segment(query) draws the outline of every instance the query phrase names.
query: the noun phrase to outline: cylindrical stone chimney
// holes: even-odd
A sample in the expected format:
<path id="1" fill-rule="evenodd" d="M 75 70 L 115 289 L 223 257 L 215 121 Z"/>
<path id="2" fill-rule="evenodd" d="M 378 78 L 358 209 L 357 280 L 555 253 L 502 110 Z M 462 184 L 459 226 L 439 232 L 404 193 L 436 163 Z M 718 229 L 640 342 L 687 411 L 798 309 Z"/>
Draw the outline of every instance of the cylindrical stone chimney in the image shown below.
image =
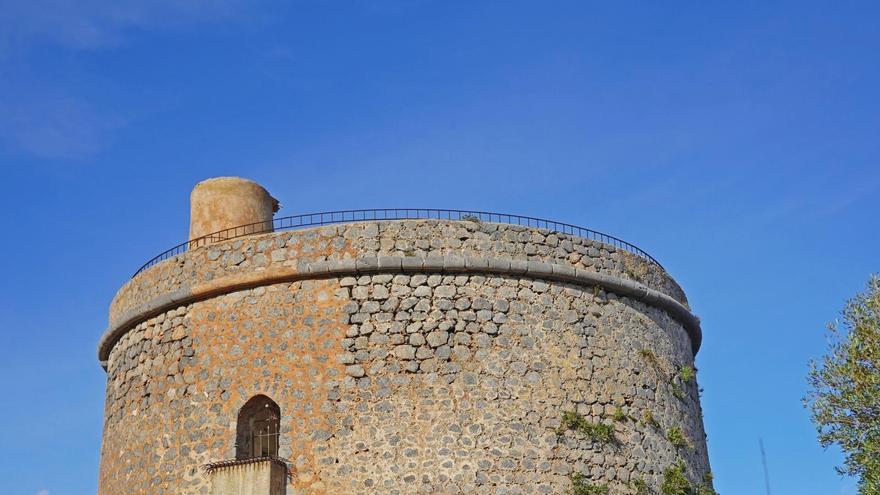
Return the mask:
<path id="1" fill-rule="evenodd" d="M 197 242 L 198 246 L 208 244 L 232 237 L 261 232 L 269 232 L 273 230 L 272 221 L 274 213 L 278 211 L 279 205 L 278 201 L 270 195 L 266 189 L 251 180 L 235 177 L 220 177 L 208 179 L 198 183 L 191 192 L 190 201 L 191 207 L 189 241 L 197 240 L 209 234 L 218 234 Z"/>

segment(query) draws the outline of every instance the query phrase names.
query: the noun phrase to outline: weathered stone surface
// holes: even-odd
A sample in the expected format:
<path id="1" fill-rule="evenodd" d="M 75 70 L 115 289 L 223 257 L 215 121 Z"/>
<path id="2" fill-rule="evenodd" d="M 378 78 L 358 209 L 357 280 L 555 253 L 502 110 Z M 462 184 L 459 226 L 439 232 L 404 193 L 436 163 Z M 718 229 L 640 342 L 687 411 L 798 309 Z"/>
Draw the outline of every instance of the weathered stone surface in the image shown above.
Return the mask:
<path id="1" fill-rule="evenodd" d="M 205 248 L 192 250 L 144 271 L 121 288 L 111 304 L 111 322 L 160 294 L 193 286 L 211 279 L 255 269 L 254 256 L 259 253 L 269 257 L 269 266 L 296 267 L 299 263 L 329 260 L 353 260 L 361 256 L 414 256 L 436 259 L 439 267 L 443 266 L 442 256 L 489 258 L 492 266 L 521 266 L 524 274 L 528 261 L 569 265 L 577 269 L 632 279 L 686 303 L 684 293 L 671 277 L 660 267 L 612 246 L 583 238 L 513 225 L 434 220 L 410 220 L 393 222 L 344 224 L 303 230 L 248 236 Z M 398 239 L 414 240 L 423 247 L 411 250 L 397 246 Z M 436 287 L 439 283 L 431 283 L 429 269 L 421 275 L 429 278 L 428 287 Z M 280 253 L 273 256 L 274 250 L 283 250 L 284 258 Z"/>
<path id="2" fill-rule="evenodd" d="M 215 469 L 209 474 L 211 488 L 210 495 L 285 495 L 286 473 L 283 465 L 270 461 L 257 462 L 223 467 Z"/>
<path id="3" fill-rule="evenodd" d="M 190 240 L 211 234 L 215 235 L 203 242 L 212 243 L 221 240 L 228 234 L 221 231 L 243 225 L 251 225 L 254 232 L 271 230 L 272 215 L 278 208 L 278 201 L 271 197 L 264 188 L 252 181 L 236 177 L 221 177 L 202 181 L 192 190 L 191 199 Z M 266 225 L 258 224 L 265 221 Z"/>
<path id="4" fill-rule="evenodd" d="M 635 493 L 630 481 L 641 478 L 656 491 L 664 469 L 681 457 L 694 481 L 709 469 L 696 384 L 676 379 L 677 367 L 694 364 L 690 342 L 680 324 L 660 309 L 608 292 L 528 276 L 406 271 L 274 284 L 215 296 L 172 309 L 133 326 L 113 347 L 109 357 L 100 494 L 207 493 L 210 481 L 199 465 L 233 456 L 237 410 L 253 395 L 266 394 L 279 404 L 282 416 L 281 456 L 290 459 L 294 474 L 287 488 L 288 494 L 423 493 L 565 494 L 573 471 L 610 486 L 615 494 Z M 511 254 L 525 261 L 553 262 L 627 277 L 621 252 L 582 239 L 530 229 L 470 222 L 427 221 L 353 224 L 251 237 L 219 243 L 149 269 L 119 292 L 113 311 L 204 279 L 253 270 L 266 263 L 265 270 L 336 256 L 352 259 L 365 252 L 402 257 L 404 250 L 429 258 L 456 252 L 464 259 L 494 253 Z M 601 446 L 572 431 L 556 433 L 565 411 L 577 411 L 590 420 L 614 425 L 617 444 Z M 684 300 L 671 278 L 647 269 L 644 282 Z M 684 430 L 694 448 L 676 450 L 666 438 L 665 430 L 674 426 Z M 648 410 L 658 426 L 642 421 Z M 615 421 L 618 408 L 626 418 Z"/>

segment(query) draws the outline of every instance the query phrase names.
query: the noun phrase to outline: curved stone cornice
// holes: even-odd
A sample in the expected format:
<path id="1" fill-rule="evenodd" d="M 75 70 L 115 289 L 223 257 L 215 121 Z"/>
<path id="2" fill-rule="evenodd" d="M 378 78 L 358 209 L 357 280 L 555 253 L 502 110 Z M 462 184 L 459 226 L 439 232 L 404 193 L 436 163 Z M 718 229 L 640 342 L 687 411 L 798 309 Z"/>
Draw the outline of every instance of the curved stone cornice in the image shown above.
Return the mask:
<path id="1" fill-rule="evenodd" d="M 98 360 L 105 369 L 113 346 L 130 329 L 150 318 L 177 307 L 231 292 L 280 283 L 314 279 L 388 273 L 404 273 L 485 274 L 532 278 L 569 283 L 584 286 L 598 286 L 607 291 L 634 299 L 666 311 L 682 325 L 689 337 L 694 356 L 699 349 L 702 337 L 699 318 L 692 314 L 688 308 L 672 297 L 635 281 L 554 263 L 493 258 L 446 256 L 439 257 L 380 256 L 352 259 L 310 262 L 297 267 L 285 266 L 227 276 L 192 286 L 180 288 L 156 297 L 128 311 L 111 321 L 98 343 Z"/>

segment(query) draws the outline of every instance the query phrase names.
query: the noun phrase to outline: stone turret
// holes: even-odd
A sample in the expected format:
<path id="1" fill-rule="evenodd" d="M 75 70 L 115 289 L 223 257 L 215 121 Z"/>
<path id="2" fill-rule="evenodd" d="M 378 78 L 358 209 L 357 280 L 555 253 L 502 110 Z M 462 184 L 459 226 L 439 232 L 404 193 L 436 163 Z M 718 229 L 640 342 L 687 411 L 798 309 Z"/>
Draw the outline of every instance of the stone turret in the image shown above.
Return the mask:
<path id="1" fill-rule="evenodd" d="M 706 483 L 709 464 L 694 365 L 703 332 L 680 287 L 654 259 L 627 243 L 610 244 L 570 233 L 499 221 L 506 216 L 346 220 L 330 225 L 271 230 L 277 202 L 263 187 L 242 178 L 221 178 L 200 182 L 192 193 L 192 222 L 188 249 L 141 270 L 117 292 L 97 354 L 108 375 L 98 495 L 209 494 L 213 495 L 496 494 L 563 494 L 577 490 L 614 495 L 658 494 L 668 470 L 679 470 L 694 487 Z M 192 241 L 227 228 L 229 233 Z"/>
<path id="2" fill-rule="evenodd" d="M 273 215 L 279 208 L 279 202 L 269 194 L 267 190 L 255 182 L 237 177 L 221 177 L 205 180 L 198 183 L 191 192 L 190 199 L 191 208 L 189 240 L 200 238 L 209 234 L 219 233 L 216 237 L 207 239 L 208 243 L 214 242 L 246 233 L 271 232 Z M 236 227 L 242 230 L 236 233 Z M 230 228 L 230 232 L 222 232 Z"/>

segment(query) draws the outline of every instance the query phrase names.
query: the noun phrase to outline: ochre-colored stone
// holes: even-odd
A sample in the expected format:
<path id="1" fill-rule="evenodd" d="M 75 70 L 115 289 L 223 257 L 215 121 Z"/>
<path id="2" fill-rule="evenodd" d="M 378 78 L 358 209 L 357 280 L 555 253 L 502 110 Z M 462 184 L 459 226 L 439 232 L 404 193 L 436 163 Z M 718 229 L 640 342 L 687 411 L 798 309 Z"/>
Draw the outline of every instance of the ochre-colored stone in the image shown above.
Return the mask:
<path id="1" fill-rule="evenodd" d="M 262 232 L 271 232 L 273 215 L 279 209 L 279 203 L 260 185 L 252 181 L 236 177 L 221 177 L 206 180 L 197 184 L 192 191 L 190 198 L 190 241 L 211 234 L 218 233 L 216 237 L 208 239 L 198 246 L 241 235 Z M 232 231 L 223 232 L 228 229 Z"/>
<path id="2" fill-rule="evenodd" d="M 201 466 L 234 457 L 238 410 L 254 395 L 266 395 L 279 405 L 281 417 L 280 455 L 289 461 L 288 495 L 405 494 L 566 494 L 572 473 L 582 473 L 590 483 L 607 484 L 615 494 L 635 494 L 634 479 L 642 479 L 657 492 L 665 468 L 683 459 L 688 478 L 698 483 L 709 469 L 697 383 L 681 381 L 680 368 L 693 365 L 694 347 L 680 321 L 654 305 L 599 288 L 520 274 L 387 270 L 296 279 L 314 263 L 371 256 L 474 257 L 554 263 L 640 283 L 686 304 L 683 292 L 667 273 L 653 264 L 592 240 L 525 227 L 473 222 L 424 220 L 355 223 L 249 236 L 200 247 L 143 271 L 120 290 L 111 307 L 111 325 L 124 320 L 149 302 L 186 289 L 192 299 L 134 320 L 107 349 L 107 390 L 99 485 L 100 495 L 212 494 L 212 477 Z M 587 421 L 612 425 L 616 443 L 604 444 L 561 426 L 564 413 L 575 411 Z M 691 446 L 677 449 L 666 437 L 668 428 L 681 428 Z"/>

